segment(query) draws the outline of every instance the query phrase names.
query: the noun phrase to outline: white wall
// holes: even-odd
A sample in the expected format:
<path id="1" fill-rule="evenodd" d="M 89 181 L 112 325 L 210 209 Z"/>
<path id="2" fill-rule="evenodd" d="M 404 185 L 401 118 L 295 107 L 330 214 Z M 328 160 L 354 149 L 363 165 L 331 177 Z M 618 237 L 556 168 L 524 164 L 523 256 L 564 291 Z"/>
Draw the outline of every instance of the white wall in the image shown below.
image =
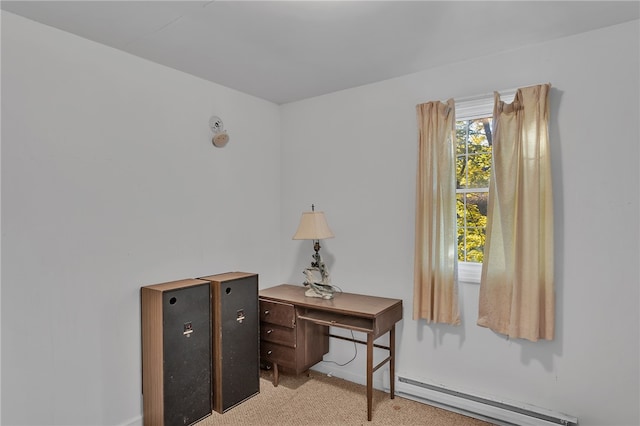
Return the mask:
<path id="1" fill-rule="evenodd" d="M 639 425 L 639 282 L 638 263 L 639 171 L 639 21 L 479 59 L 424 71 L 416 74 L 285 105 L 282 109 L 282 241 L 283 277 L 297 283 L 312 251 L 306 242 L 290 241 L 301 211 L 314 202 L 318 210 L 324 210 L 336 237 L 323 242 L 323 255 L 331 269 L 333 282 L 347 291 L 402 298 L 404 303 L 404 319 L 399 327 L 397 371 L 407 376 L 433 381 L 453 388 L 520 401 L 577 416 L 581 425 Z M 478 285 L 462 283 L 460 287 L 463 321 L 462 326 L 430 325 L 412 319 L 414 200 L 417 135 L 415 106 L 422 102 L 469 96 L 545 82 L 551 82 L 551 132 L 556 226 L 557 339 L 532 343 L 508 339 L 476 325 Z M 355 362 L 343 368 L 325 362 L 317 369 L 364 383 L 365 357 L 362 348 Z M 324 358 L 344 362 L 353 356 L 353 346 L 346 342 L 332 341 L 332 351 Z M 381 386 L 383 370 L 378 372 L 377 387 Z"/>
<path id="2" fill-rule="evenodd" d="M 4 12 L 2 25 L 2 425 L 122 425 L 141 416 L 140 286 L 236 270 L 260 273 L 260 286 L 271 286 L 279 282 L 280 170 L 280 126 L 278 106 Z M 220 115 L 231 137 L 223 150 L 212 146 L 208 119 L 212 115 Z"/>

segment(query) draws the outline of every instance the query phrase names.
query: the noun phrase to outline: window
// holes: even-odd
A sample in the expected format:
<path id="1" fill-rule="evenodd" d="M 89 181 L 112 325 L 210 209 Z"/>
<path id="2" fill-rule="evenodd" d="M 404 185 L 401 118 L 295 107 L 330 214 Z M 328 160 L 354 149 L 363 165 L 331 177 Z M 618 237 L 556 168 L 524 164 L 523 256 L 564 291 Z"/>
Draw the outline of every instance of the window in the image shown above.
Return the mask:
<path id="1" fill-rule="evenodd" d="M 486 233 L 489 179 L 491 174 L 492 156 L 492 118 L 494 99 L 493 95 L 486 95 L 456 102 L 456 197 L 458 272 L 459 281 L 480 283 Z M 507 92 L 501 92 L 501 96 L 507 99 L 515 95 L 515 90 Z"/>
<path id="2" fill-rule="evenodd" d="M 488 192 L 492 155 L 491 134 L 491 116 L 474 119 L 456 121 L 456 205 L 457 227 L 457 241 L 458 261 L 482 263 L 483 259 L 487 220 Z"/>

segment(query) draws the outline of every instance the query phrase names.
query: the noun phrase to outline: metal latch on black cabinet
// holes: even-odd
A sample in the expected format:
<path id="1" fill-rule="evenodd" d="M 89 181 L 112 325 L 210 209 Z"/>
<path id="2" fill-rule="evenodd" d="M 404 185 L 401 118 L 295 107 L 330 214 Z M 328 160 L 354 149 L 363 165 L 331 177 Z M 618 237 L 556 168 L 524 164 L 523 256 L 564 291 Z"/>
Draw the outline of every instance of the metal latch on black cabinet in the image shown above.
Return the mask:
<path id="1" fill-rule="evenodd" d="M 193 329 L 192 322 L 186 322 L 188 323 L 184 323 L 183 331 L 183 335 L 184 335 L 187 337 L 191 337 L 191 333 L 193 333 Z"/>
<path id="2" fill-rule="evenodd" d="M 238 310 L 237 312 L 237 316 L 236 320 L 240 323 L 242 323 L 244 320 L 245 319 L 244 310 Z"/>

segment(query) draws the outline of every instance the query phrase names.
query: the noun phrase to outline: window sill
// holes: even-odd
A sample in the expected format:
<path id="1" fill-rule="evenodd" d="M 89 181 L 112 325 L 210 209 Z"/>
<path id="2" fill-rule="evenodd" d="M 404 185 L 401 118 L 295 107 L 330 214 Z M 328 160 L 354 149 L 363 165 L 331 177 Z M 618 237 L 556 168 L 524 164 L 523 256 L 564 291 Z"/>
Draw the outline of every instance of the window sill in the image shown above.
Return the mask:
<path id="1" fill-rule="evenodd" d="M 458 281 L 461 282 L 475 284 L 479 284 L 480 282 L 482 270 L 482 263 L 464 262 L 458 262 Z"/>

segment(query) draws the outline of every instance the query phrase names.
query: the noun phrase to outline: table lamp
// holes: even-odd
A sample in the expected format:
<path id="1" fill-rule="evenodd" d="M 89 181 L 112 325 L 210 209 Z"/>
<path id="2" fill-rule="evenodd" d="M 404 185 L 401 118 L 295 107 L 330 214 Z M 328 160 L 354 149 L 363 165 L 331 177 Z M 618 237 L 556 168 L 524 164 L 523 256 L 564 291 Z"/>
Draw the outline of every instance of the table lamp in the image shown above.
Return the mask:
<path id="1" fill-rule="evenodd" d="M 319 241 L 322 239 L 333 238 L 334 236 L 327 223 L 324 213 L 315 211 L 314 204 L 311 212 L 303 212 L 298 228 L 292 239 L 297 240 L 312 240 L 315 253 L 312 255 L 313 261 L 310 268 L 305 268 L 304 273 L 306 278 L 304 285 L 309 287 L 305 293 L 306 297 L 317 297 L 327 299 L 332 299 L 335 291 L 330 282 L 329 272 L 319 253 L 321 247 Z"/>

